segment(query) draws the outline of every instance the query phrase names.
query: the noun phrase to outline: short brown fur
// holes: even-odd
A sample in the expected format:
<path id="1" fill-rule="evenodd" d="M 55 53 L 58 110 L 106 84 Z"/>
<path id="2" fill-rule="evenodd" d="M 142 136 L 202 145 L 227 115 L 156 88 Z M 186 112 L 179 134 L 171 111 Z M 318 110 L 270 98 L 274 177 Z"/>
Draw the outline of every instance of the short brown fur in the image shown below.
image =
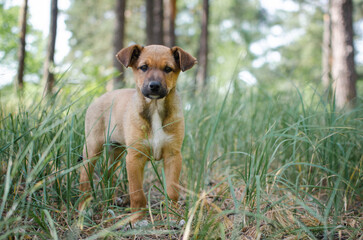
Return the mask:
<path id="1" fill-rule="evenodd" d="M 170 48 L 158 45 L 152 45 L 145 47 L 134 45 L 123 49 L 115 57 L 126 67 L 132 67 L 136 84 L 136 89 L 122 89 L 106 93 L 92 103 L 89 107 L 86 114 L 85 125 L 86 142 L 83 152 L 84 161 L 92 160 L 81 169 L 80 180 L 80 190 L 84 195 L 79 207 L 80 210 L 84 209 L 85 201 L 90 195 L 91 186 L 89 177 L 93 174 L 98 155 L 102 152 L 107 133 L 111 133 L 109 137 L 110 142 L 116 142 L 127 148 L 126 165 L 128 176 L 130 200 L 132 212 L 137 212 L 133 222 L 141 218 L 142 214 L 139 210 L 146 207 L 146 199 L 142 187 L 144 166 L 151 157 L 157 160 L 163 159 L 166 178 L 168 197 L 174 201 L 178 201 L 178 185 L 182 162 L 181 147 L 184 136 L 184 121 L 181 102 L 176 90 L 176 84 L 179 73 L 190 69 L 196 63 L 196 59 L 179 47 Z M 113 161 L 119 158 L 125 148 L 120 148 L 113 152 Z"/>

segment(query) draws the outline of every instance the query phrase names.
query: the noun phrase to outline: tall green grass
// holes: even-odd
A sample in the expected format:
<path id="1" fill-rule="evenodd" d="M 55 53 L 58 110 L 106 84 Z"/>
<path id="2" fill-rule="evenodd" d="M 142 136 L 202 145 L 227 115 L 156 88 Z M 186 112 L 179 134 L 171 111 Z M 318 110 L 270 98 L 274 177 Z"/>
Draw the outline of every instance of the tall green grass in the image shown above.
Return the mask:
<path id="1" fill-rule="evenodd" d="M 117 171 L 109 173 L 108 154 L 102 155 L 97 163 L 92 204 L 86 214 L 80 215 L 77 210 L 79 198 L 78 184 L 79 170 L 83 163 L 79 161 L 84 141 L 84 115 L 87 107 L 94 97 L 94 93 L 74 90 L 69 92 L 60 90 L 53 98 L 25 97 L 9 105 L 9 99 L 1 94 L 0 117 L 0 197 L 0 239 L 12 238 L 19 239 L 39 238 L 44 239 L 82 238 L 95 239 L 105 238 L 114 239 L 140 237 L 164 239 L 279 239 L 294 236 L 298 239 L 356 239 L 362 236 L 362 223 L 360 218 L 362 193 L 363 135 L 363 106 L 360 100 L 354 110 L 337 111 L 334 105 L 313 89 L 300 90 L 294 87 L 284 91 L 269 91 L 262 87 L 239 87 L 235 84 L 227 94 L 211 91 L 206 95 L 184 98 L 186 130 L 182 151 L 183 159 L 181 202 L 178 208 L 172 207 L 166 199 L 163 166 L 161 162 L 150 161 L 145 172 L 145 192 L 148 199 L 148 227 L 128 228 L 129 210 L 127 206 L 115 206 L 111 198 L 116 190 L 116 185 L 122 186 L 118 196 L 126 197 L 127 187 L 124 160 L 117 170 L 121 170 L 116 183 L 111 185 L 111 178 Z M 178 225 L 179 220 L 185 220 L 185 225 Z"/>
<path id="2" fill-rule="evenodd" d="M 216 101 L 214 96 L 210 98 L 206 96 L 193 106 L 187 117 L 187 140 L 184 147 L 185 165 L 189 169 L 186 173 L 197 172 L 200 168 L 205 177 L 203 183 L 199 183 L 200 176 L 188 176 L 188 186 L 197 186 L 196 192 L 208 191 L 220 181 L 226 180 L 227 198 L 233 200 L 230 209 L 226 208 L 224 213 L 239 216 L 244 221 L 234 224 L 232 234 L 225 232 L 225 238 L 239 236 L 244 227 L 248 226 L 257 228 L 257 233 L 254 237 L 262 237 L 258 223 L 264 222 L 274 227 L 274 235 L 265 235 L 264 237 L 280 238 L 283 234 L 301 235 L 312 239 L 321 237 L 332 238 L 350 227 L 344 227 L 342 215 L 347 214 L 353 205 L 361 211 L 361 205 L 355 205 L 362 197 L 362 173 L 363 153 L 362 148 L 363 138 L 362 105 L 358 104 L 355 110 L 337 111 L 333 103 L 328 102 L 313 89 L 307 89 L 308 93 L 301 92 L 296 87 L 287 92 L 268 93 L 265 89 L 252 88 L 242 92 L 234 92 L 227 103 L 222 103 L 222 98 Z M 286 229 L 278 220 L 265 217 L 275 208 L 286 212 L 284 217 L 290 217 L 292 229 Z M 302 222 L 289 210 L 307 216 L 306 223 Z M 202 160 L 204 154 L 208 154 L 207 165 L 203 164 Z M 350 229 L 357 234 L 361 234 L 361 224 L 354 230 Z M 212 132 L 213 142 L 211 146 L 206 144 Z M 205 236 L 210 236 L 211 231 L 206 224 Z M 218 121 L 218 130 L 213 134 L 212 130 Z M 216 236 L 220 234 L 216 224 Z M 317 223 L 308 222 L 315 218 Z M 218 194 L 212 198 L 219 198 Z M 238 197 L 235 191 L 239 191 Z"/>

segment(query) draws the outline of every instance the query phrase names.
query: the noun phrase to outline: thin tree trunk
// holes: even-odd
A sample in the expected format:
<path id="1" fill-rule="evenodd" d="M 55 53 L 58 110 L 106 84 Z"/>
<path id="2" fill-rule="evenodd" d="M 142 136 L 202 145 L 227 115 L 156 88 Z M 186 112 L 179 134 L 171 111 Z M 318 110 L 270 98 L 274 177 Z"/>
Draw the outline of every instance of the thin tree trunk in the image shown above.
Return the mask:
<path id="1" fill-rule="evenodd" d="M 54 85 L 55 78 L 54 77 L 53 71 L 54 63 L 55 47 L 56 41 L 57 27 L 58 7 L 58 0 L 52 0 L 51 3 L 51 12 L 50 16 L 51 16 L 49 33 L 48 42 L 47 56 L 44 65 L 44 69 L 43 82 L 45 82 L 45 86 L 44 93 L 48 94 L 52 93 Z"/>
<path id="2" fill-rule="evenodd" d="M 153 29 L 154 35 L 154 44 L 163 44 L 163 0 L 154 0 L 154 31 Z"/>
<path id="3" fill-rule="evenodd" d="M 329 91 L 329 90 L 331 86 L 331 59 L 332 55 L 331 50 L 331 20 L 329 12 L 325 14 L 324 15 L 324 30 L 323 34 L 322 61 L 322 72 L 323 70 L 322 76 L 323 87 Z"/>
<path id="4" fill-rule="evenodd" d="M 18 51 L 18 67 L 17 76 L 16 89 L 21 91 L 22 90 L 24 85 L 23 81 L 25 65 L 25 61 L 26 51 L 25 52 L 26 40 L 27 20 L 28 0 L 24 0 L 21 7 L 19 23 L 20 29 L 19 45 L 20 44 Z"/>
<path id="5" fill-rule="evenodd" d="M 146 0 L 146 39 L 147 45 L 148 45 L 152 44 L 153 40 L 153 24 L 154 26 L 153 18 L 154 20 L 153 9 L 154 1 L 152 0 Z"/>
<path id="6" fill-rule="evenodd" d="M 164 44 L 169 47 L 171 47 L 175 46 L 175 26 L 176 6 L 176 0 L 165 0 L 164 3 Z"/>
<path id="7" fill-rule="evenodd" d="M 333 58 L 332 65 L 333 88 L 335 93 L 335 103 L 338 108 L 342 108 L 346 105 L 353 106 L 356 95 L 356 76 L 354 58 L 353 31 L 353 19 L 352 21 L 353 5 L 352 0 L 332 0 L 331 10 L 332 30 L 332 54 Z"/>
<path id="8" fill-rule="evenodd" d="M 202 21 L 201 23 L 202 25 L 200 41 L 199 53 L 198 62 L 199 62 L 198 69 L 196 77 L 196 91 L 199 92 L 206 86 L 207 71 L 208 59 L 208 32 L 209 10 L 209 4 L 208 0 L 203 0 L 203 4 Z"/>
<path id="9" fill-rule="evenodd" d="M 107 86 L 108 90 L 111 90 L 120 88 L 124 86 L 124 69 L 115 56 L 124 46 L 125 24 L 125 16 L 126 4 L 126 0 L 116 0 L 116 7 L 115 9 L 116 21 L 113 40 L 113 64 L 114 68 L 118 70 L 121 73 L 113 79 L 110 83 L 111 86 Z"/>
<path id="10" fill-rule="evenodd" d="M 146 0 L 146 14 L 147 12 L 146 23 L 147 43 L 148 45 L 153 44 L 163 44 L 163 0 Z"/>

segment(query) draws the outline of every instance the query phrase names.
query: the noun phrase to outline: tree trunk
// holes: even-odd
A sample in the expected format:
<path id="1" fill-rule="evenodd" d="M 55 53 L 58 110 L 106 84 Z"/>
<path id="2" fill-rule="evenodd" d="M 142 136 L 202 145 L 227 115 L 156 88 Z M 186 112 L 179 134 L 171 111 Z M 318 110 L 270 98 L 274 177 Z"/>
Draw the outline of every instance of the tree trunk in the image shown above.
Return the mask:
<path id="1" fill-rule="evenodd" d="M 153 2 L 155 1 L 151 0 L 146 0 L 146 39 L 147 37 L 146 41 L 147 45 L 150 45 L 152 43 L 153 29 Z"/>
<path id="2" fill-rule="evenodd" d="M 125 24 L 125 16 L 126 4 L 126 0 L 116 0 L 116 6 L 115 11 L 116 21 L 113 40 L 113 64 L 114 68 L 118 70 L 121 73 L 117 76 L 111 81 L 107 87 L 108 90 L 112 90 L 120 88 L 124 86 L 124 69 L 115 56 L 124 46 Z"/>
<path id="3" fill-rule="evenodd" d="M 176 0 L 165 0 L 164 3 L 164 44 L 169 47 L 171 47 L 175 46 L 175 26 L 176 6 Z"/>
<path id="4" fill-rule="evenodd" d="M 154 44 L 163 44 L 163 0 L 146 0 L 146 12 L 147 16 L 146 17 L 146 21 L 147 45 Z"/>
<path id="5" fill-rule="evenodd" d="M 21 91 L 22 90 L 24 85 L 23 82 L 25 63 L 25 59 L 26 53 L 25 48 L 26 44 L 26 40 L 27 20 L 28 0 L 24 0 L 21 7 L 20 12 L 20 17 L 19 21 L 20 33 L 19 43 L 20 45 L 18 51 L 18 67 L 17 76 L 16 89 Z"/>
<path id="6" fill-rule="evenodd" d="M 352 0 L 332 0 L 331 10 L 332 30 L 332 69 L 333 87 L 335 94 L 335 103 L 338 108 L 342 108 L 346 105 L 353 106 L 356 95 L 356 76 L 354 58 L 353 31 L 353 19 L 352 21 L 353 5 Z"/>
<path id="7" fill-rule="evenodd" d="M 331 58 L 332 57 L 331 50 L 331 18 L 329 12 L 325 14 L 324 15 L 324 29 L 323 33 L 322 62 L 322 80 L 324 88 L 328 90 L 330 93 L 331 83 L 331 63 L 332 65 Z"/>
<path id="8" fill-rule="evenodd" d="M 198 61 L 199 62 L 198 69 L 196 77 L 196 91 L 199 92 L 205 87 L 206 83 L 207 74 L 208 56 L 208 32 L 209 4 L 208 0 L 203 0 L 203 5 L 202 20 L 201 25 L 202 23 L 199 52 Z"/>
<path id="9" fill-rule="evenodd" d="M 47 56 L 45 60 L 44 67 L 43 82 L 45 82 L 45 86 L 44 93 L 48 95 L 52 93 L 54 85 L 55 80 L 53 71 L 54 65 L 55 46 L 56 42 L 57 27 L 58 7 L 58 0 L 52 0 L 51 3 L 51 12 L 50 27 L 49 32 L 48 43 Z"/>

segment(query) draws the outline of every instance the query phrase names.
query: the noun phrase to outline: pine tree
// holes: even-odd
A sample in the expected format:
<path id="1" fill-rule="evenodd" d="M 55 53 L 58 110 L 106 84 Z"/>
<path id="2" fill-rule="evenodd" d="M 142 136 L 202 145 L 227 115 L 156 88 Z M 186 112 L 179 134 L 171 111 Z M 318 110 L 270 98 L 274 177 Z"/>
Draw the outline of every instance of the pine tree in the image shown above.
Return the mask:
<path id="1" fill-rule="evenodd" d="M 353 32 L 353 21 L 352 17 L 353 11 L 353 5 L 352 0 L 332 0 L 331 8 L 332 28 L 332 70 L 333 86 L 335 94 L 335 100 L 337 108 L 342 108 L 346 105 L 352 106 L 353 101 L 356 97 L 356 77 L 354 57 Z"/>
<path id="2" fill-rule="evenodd" d="M 47 56 L 45 61 L 44 63 L 44 67 L 43 82 L 45 82 L 45 86 L 44 93 L 48 94 L 52 93 L 54 85 L 55 79 L 53 71 L 54 63 L 55 48 L 56 40 L 57 28 L 58 6 L 58 0 L 52 0 L 51 3 L 51 13 L 50 26 L 48 40 Z"/>
<path id="3" fill-rule="evenodd" d="M 23 2 L 20 11 L 20 22 L 19 20 L 20 28 L 20 36 L 19 40 L 20 44 L 18 52 L 18 62 L 17 81 L 16 88 L 21 91 L 22 91 L 24 84 L 23 85 L 24 79 L 23 81 L 24 76 L 25 62 L 25 57 L 26 53 L 25 49 L 26 43 L 27 20 L 28 2 L 28 0 L 23 0 Z"/>

